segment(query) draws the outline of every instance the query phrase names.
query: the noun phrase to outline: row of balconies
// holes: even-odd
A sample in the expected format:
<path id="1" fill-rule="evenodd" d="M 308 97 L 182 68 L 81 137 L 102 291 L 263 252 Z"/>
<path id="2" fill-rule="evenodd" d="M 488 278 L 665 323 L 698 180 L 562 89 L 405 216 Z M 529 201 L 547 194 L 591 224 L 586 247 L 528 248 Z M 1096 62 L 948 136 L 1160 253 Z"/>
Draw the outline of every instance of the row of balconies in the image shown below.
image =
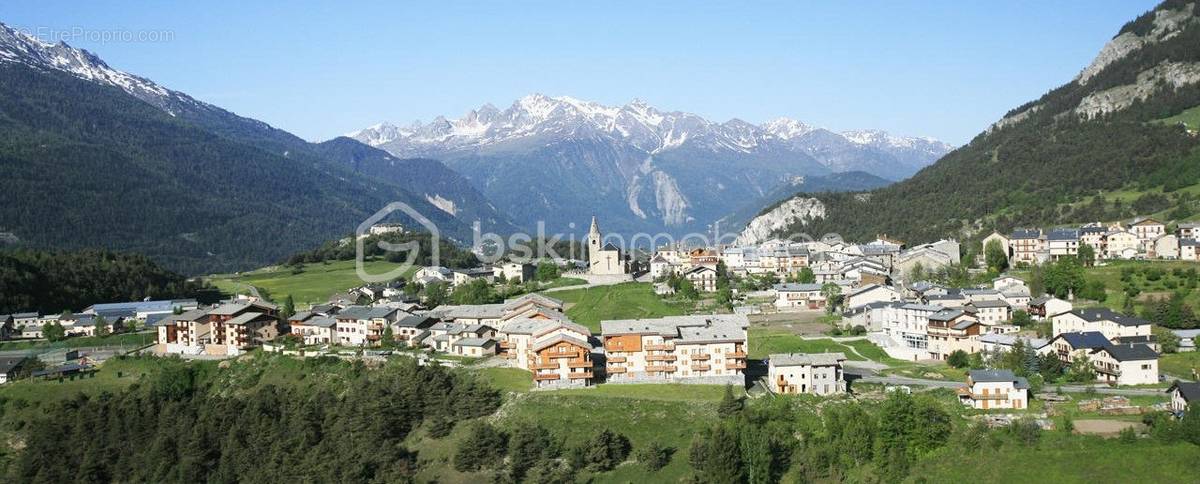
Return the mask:
<path id="1" fill-rule="evenodd" d="M 538 373 L 533 376 L 534 381 L 544 381 L 557 380 L 561 379 L 561 375 L 557 373 Z M 567 374 L 567 379 L 590 379 L 594 377 L 593 371 L 584 371 L 582 372 L 572 372 Z"/>

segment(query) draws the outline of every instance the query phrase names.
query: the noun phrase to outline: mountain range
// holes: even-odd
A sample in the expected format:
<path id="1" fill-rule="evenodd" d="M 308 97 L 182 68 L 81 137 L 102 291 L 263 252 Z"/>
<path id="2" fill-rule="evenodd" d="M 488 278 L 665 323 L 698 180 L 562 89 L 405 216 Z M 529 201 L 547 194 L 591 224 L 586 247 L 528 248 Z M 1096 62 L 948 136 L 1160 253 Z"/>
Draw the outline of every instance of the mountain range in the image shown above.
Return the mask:
<path id="1" fill-rule="evenodd" d="M 383 123 L 346 135 L 399 157 L 438 159 L 467 178 L 505 213 L 527 226 L 542 220 L 553 230 L 569 230 L 581 213 L 600 216 L 608 229 L 620 232 L 701 229 L 748 202 L 759 201 L 800 175 L 811 179 L 836 173 L 859 172 L 893 181 L 906 178 L 951 150 L 951 145 L 929 138 L 898 137 L 879 131 L 834 132 L 785 118 L 758 125 L 735 119 L 720 124 L 691 113 L 659 110 L 638 99 L 620 107 L 566 97 L 535 94 L 520 98 L 504 111 L 487 104 L 456 119 L 438 117 L 428 123 L 416 122 L 406 126 Z M 862 189 L 862 182 L 844 186 L 824 184 L 829 189 Z"/>
<path id="2" fill-rule="evenodd" d="M 904 240 L 927 241 L 942 237 L 976 238 L 993 230 L 1006 231 L 1019 227 L 1120 220 L 1149 215 L 1176 220 L 1194 220 L 1200 213 L 1195 194 L 1200 188 L 1200 136 L 1197 125 L 1179 121 L 1200 118 L 1200 1 L 1169 0 L 1126 24 L 1077 77 L 1034 100 L 1015 108 L 968 143 L 906 180 L 868 192 L 795 196 L 821 203 L 820 209 L 806 212 L 822 214 L 794 220 L 780 233 L 838 233 L 848 238 L 863 240 L 881 233 Z M 777 220 L 759 225 L 778 227 L 786 221 Z"/>
<path id="3" fill-rule="evenodd" d="M 194 273 L 259 267 L 349 233 L 362 221 L 391 202 L 405 202 L 436 223 L 445 235 L 464 241 L 470 237 L 470 224 L 479 219 L 487 230 L 510 231 L 517 229 L 456 172 L 433 160 L 401 160 L 385 152 L 345 138 L 312 144 L 287 132 L 200 101 L 136 75 L 113 69 L 93 54 L 63 43 L 49 44 L 0 24 L 0 207 L 0 231 L 7 242 L 68 248 L 101 247 L 146 253 L 173 270 Z M 415 227 L 416 221 L 397 214 L 394 220 Z"/>

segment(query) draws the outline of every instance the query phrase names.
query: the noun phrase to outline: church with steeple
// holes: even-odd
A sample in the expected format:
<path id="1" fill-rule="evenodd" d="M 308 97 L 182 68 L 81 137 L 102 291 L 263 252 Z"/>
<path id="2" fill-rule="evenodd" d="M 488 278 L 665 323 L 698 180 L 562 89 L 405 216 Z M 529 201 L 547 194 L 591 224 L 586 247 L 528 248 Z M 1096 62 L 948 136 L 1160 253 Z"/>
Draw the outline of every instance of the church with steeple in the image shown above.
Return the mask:
<path id="1" fill-rule="evenodd" d="M 595 217 L 593 215 L 588 235 L 588 273 L 594 275 L 623 275 L 628 273 L 628 266 L 622 254 L 621 249 L 611 243 L 603 244 L 602 236 Z"/>

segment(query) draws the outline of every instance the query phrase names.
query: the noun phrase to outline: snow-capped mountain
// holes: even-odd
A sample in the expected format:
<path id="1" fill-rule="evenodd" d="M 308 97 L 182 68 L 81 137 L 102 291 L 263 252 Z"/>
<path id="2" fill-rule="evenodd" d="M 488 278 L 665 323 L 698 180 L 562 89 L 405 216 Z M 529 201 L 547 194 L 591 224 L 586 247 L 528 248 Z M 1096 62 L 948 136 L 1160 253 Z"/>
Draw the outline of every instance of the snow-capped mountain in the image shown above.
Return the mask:
<path id="1" fill-rule="evenodd" d="M 275 161 L 283 160 L 315 175 L 311 181 L 321 181 L 328 186 L 343 186 L 343 195 L 356 200 L 384 195 L 388 200 L 369 209 L 375 211 L 392 201 L 405 201 L 434 219 L 451 220 L 444 229 L 460 228 L 456 236 L 466 239 L 471 222 L 480 221 L 483 227 L 506 233 L 516 229 L 502 213 L 465 179 L 439 161 L 399 159 L 383 151 L 349 139 L 337 139 L 318 144 L 308 142 L 288 132 L 195 99 L 184 93 L 166 88 L 148 79 L 113 68 L 96 55 L 61 42 L 48 43 L 0 23 L 0 69 L 68 76 L 108 88 L 116 88 L 133 98 L 171 116 L 179 123 L 189 125 L 199 137 L 211 138 L 214 134 L 247 150 L 266 152 Z M 354 219 L 335 221 L 343 226 L 337 233 L 343 236 L 346 229 L 352 229 Z M 243 159 L 235 158 L 228 161 L 236 165 Z M 165 158 L 163 162 L 174 163 L 176 158 Z M 177 158 L 187 158 L 188 153 L 181 153 Z M 248 161 L 257 155 L 244 155 Z M 113 95 L 124 97 L 119 91 Z"/>
<path id="2" fill-rule="evenodd" d="M 440 116 L 427 123 L 418 121 L 407 125 L 383 123 L 346 135 L 401 157 L 438 158 L 467 177 L 517 220 L 527 224 L 541 219 L 557 225 L 568 225 L 564 208 L 595 211 L 617 221 L 606 226 L 639 230 L 669 228 L 702 227 L 729 211 L 729 205 L 759 197 L 796 176 L 861 171 L 893 180 L 906 178 L 953 148 L 930 138 L 905 138 L 877 131 L 834 132 L 783 117 L 758 125 L 735 119 L 717 123 L 691 113 L 659 110 L 638 99 L 619 107 L 563 96 L 553 97 L 537 94 L 521 97 L 503 111 L 487 103 L 455 120 Z M 535 197 L 511 189 L 532 177 L 536 178 L 554 173 L 557 177 L 534 189 Z M 566 185 L 564 191 L 551 185 Z"/>

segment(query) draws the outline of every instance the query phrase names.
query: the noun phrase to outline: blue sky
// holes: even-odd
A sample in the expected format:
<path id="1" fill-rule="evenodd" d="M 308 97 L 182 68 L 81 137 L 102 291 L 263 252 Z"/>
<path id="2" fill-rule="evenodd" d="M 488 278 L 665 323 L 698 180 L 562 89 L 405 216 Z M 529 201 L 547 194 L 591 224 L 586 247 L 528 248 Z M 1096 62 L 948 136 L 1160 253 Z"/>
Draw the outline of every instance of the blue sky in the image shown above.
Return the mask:
<path id="1" fill-rule="evenodd" d="M 433 2 L 263 2 L 239 1 L 175 2 L 7 0 L 0 4 L 0 21 L 32 32 L 73 31 L 169 32 L 169 42 L 106 41 L 79 37 L 67 42 L 93 51 L 114 66 L 313 140 L 322 140 L 385 120 L 404 122 L 445 114 L 455 117 L 488 101 L 503 109 L 522 95 L 537 92 L 621 104 L 638 97 L 662 109 L 690 111 L 720 122 L 735 117 L 755 123 L 784 116 L 835 129 L 881 128 L 899 134 L 933 136 L 957 144 L 964 143 L 1008 110 L 1074 77 L 1125 22 L 1156 4 L 1145 0 L 963 2 L 959 1 L 827 2 Z"/>

